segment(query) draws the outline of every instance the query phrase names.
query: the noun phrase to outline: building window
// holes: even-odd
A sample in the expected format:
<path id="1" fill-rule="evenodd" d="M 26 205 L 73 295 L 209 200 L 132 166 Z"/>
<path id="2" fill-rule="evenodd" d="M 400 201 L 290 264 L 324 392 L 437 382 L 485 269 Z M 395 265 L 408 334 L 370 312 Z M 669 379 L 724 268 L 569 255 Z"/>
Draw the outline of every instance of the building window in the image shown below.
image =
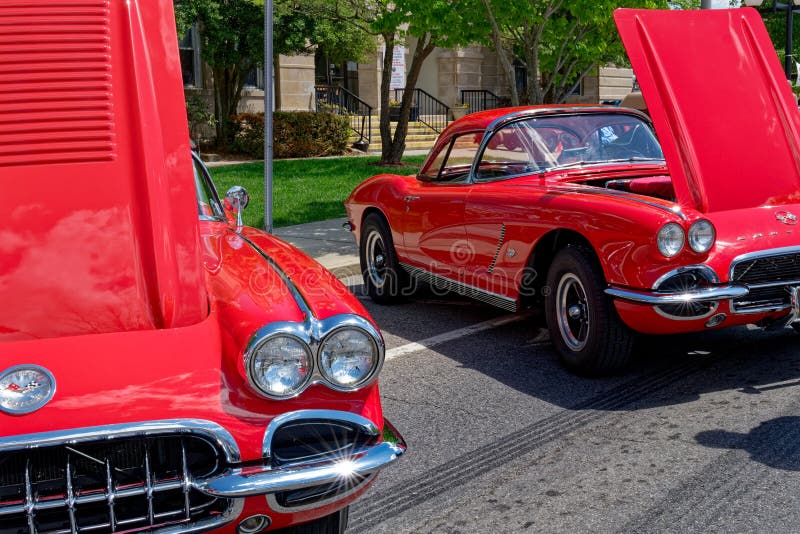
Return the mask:
<path id="1" fill-rule="evenodd" d="M 202 87 L 201 64 L 199 45 L 199 34 L 197 25 L 195 23 L 179 41 L 179 50 L 183 81 L 185 87 L 193 87 L 198 88 Z"/>
<path id="2" fill-rule="evenodd" d="M 250 71 L 244 85 L 244 88 L 252 90 L 256 89 L 260 90 L 264 90 L 264 70 L 261 68 L 254 68 L 250 70 Z"/>
<path id="3" fill-rule="evenodd" d="M 577 85 L 573 87 L 569 94 L 571 96 L 583 96 L 583 80 L 584 82 L 583 78 Z"/>

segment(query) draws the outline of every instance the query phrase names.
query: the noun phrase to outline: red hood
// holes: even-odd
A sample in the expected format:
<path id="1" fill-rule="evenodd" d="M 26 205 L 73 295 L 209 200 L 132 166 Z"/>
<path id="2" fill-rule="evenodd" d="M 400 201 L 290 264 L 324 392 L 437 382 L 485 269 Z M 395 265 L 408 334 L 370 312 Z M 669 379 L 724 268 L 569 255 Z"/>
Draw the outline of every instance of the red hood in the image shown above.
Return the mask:
<path id="1" fill-rule="evenodd" d="M 620 9 L 615 12 L 615 19 L 650 112 L 669 167 L 678 201 L 683 205 L 707 212 L 796 202 L 800 193 L 800 116 L 793 96 L 758 12 L 749 7 L 725 10 L 705 10 L 667 11 Z"/>
<path id="2" fill-rule="evenodd" d="M 94 2 L 89 7 L 67 0 L 0 4 L 0 13 L 6 25 L 0 39 L 0 166 L 3 206 L 0 217 L 0 341 L 177 327 L 195 324 L 206 316 L 208 306 L 200 270 L 196 204 L 172 3 L 137 0 L 126 2 Z"/>

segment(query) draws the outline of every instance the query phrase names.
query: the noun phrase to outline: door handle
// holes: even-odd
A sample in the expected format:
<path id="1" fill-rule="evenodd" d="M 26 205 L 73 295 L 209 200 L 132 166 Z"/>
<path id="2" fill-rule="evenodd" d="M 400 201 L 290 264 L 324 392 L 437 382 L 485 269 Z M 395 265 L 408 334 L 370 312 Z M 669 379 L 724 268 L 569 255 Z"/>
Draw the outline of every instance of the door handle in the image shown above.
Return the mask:
<path id="1" fill-rule="evenodd" d="M 418 200 L 421 198 L 419 196 L 415 196 L 411 195 L 409 196 L 405 196 L 404 199 L 407 202 Z"/>

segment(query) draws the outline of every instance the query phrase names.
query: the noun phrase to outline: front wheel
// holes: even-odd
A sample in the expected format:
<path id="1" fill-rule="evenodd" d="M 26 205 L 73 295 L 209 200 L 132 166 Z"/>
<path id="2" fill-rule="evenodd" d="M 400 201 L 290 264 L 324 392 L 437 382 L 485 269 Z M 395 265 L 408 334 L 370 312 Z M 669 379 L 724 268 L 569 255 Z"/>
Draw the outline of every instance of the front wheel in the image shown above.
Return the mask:
<path id="1" fill-rule="evenodd" d="M 363 221 L 360 243 L 360 262 L 365 286 L 369 295 L 373 301 L 383 304 L 393 303 L 401 300 L 403 296 L 412 292 L 411 281 L 400 265 L 395 252 L 391 232 L 387 223 L 380 215 L 374 213 L 367 216 Z"/>
<path id="2" fill-rule="evenodd" d="M 550 336 L 564 365 L 573 372 L 584 375 L 603 375 L 622 369 L 629 363 L 633 350 L 633 332 L 620 320 L 612 301 L 603 293 L 606 284 L 601 271 L 590 251 L 581 246 L 570 245 L 558 252 L 548 273 L 547 282 L 549 293 L 546 298 L 546 315 Z"/>

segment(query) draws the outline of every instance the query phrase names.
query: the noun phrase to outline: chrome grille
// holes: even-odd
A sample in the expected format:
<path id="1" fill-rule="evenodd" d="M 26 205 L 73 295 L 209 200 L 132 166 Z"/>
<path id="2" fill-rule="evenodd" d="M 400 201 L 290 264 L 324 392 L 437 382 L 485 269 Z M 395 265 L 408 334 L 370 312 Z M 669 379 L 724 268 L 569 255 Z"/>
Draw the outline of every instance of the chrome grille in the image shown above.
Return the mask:
<path id="1" fill-rule="evenodd" d="M 29 534 L 50 533 L 65 534 L 119 532 L 150 532 L 169 526 L 178 528 L 222 516 L 231 505 L 231 501 L 208 496 L 193 488 L 192 479 L 214 474 L 221 468 L 222 455 L 210 441 L 198 436 L 180 434 L 145 437 L 136 436 L 119 438 L 100 436 L 94 441 L 13 450 L 0 452 L 0 534 Z"/>
<path id="2" fill-rule="evenodd" d="M 789 308 L 791 304 L 790 287 L 800 286 L 800 249 L 782 249 L 746 255 L 732 264 L 730 279 L 732 283 L 746 285 L 750 291 L 748 295 L 732 302 L 732 311 L 743 313 L 752 312 L 775 311 Z"/>

